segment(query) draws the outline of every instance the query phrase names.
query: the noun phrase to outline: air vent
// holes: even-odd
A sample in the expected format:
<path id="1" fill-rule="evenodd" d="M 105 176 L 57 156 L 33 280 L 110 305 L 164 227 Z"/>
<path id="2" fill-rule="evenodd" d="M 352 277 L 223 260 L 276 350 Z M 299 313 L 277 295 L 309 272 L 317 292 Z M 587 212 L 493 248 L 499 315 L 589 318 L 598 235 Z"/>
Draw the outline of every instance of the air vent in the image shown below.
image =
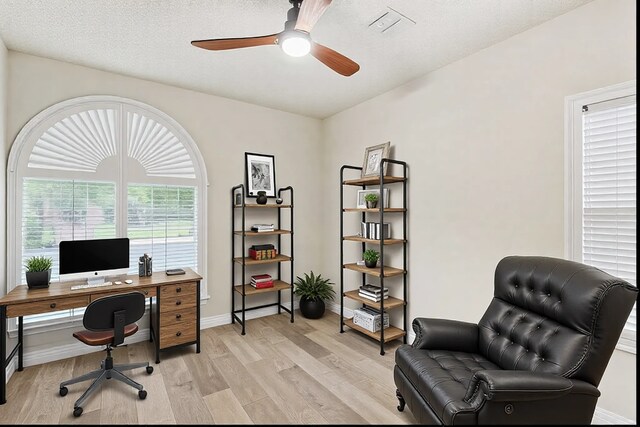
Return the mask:
<path id="1" fill-rule="evenodd" d="M 408 27 L 416 24 L 416 22 L 397 11 L 389 7 L 386 10 L 369 24 L 369 29 L 376 32 L 388 34 L 389 33 L 395 33 Z"/>

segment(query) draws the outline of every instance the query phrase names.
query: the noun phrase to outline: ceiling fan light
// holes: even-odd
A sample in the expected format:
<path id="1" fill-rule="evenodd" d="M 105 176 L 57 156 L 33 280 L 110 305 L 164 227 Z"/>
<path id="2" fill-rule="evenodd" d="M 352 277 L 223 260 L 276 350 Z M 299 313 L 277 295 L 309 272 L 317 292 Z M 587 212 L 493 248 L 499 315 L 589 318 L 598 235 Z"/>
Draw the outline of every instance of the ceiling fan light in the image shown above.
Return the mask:
<path id="1" fill-rule="evenodd" d="M 293 57 L 301 57 L 306 55 L 310 52 L 311 44 L 309 38 L 301 35 L 293 35 L 286 37 L 282 40 L 281 45 L 282 50 L 287 54 Z"/>

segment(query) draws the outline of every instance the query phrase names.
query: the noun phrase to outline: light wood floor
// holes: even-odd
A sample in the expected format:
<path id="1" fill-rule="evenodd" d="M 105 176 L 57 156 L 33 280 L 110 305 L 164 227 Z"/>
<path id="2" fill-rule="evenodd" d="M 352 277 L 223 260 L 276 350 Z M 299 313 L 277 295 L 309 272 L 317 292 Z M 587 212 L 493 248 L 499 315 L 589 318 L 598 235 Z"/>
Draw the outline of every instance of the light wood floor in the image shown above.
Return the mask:
<path id="1" fill-rule="evenodd" d="M 90 382 L 71 385 L 67 396 L 61 397 L 58 392 L 60 382 L 98 368 L 104 351 L 25 368 L 23 372 L 15 372 L 8 384 L 8 402 L 0 408 L 0 423 L 13 424 L 37 423 L 66 424 L 78 423 L 99 424 L 212 424 L 326 423 L 333 424 L 415 424 L 408 406 L 402 414 L 396 410 L 395 386 L 393 380 L 394 352 L 400 341 L 387 344 L 386 356 L 380 356 L 378 343 L 350 330 L 341 335 L 338 331 L 338 316 L 328 311 L 321 320 L 307 320 L 297 313 L 294 325 L 282 314 L 247 321 L 247 335 L 241 337 L 239 325 L 228 325 L 202 330 L 201 353 L 195 354 L 193 347 L 164 352 L 152 375 L 147 375 L 143 369 L 128 374 L 143 385 L 148 392 L 147 400 L 139 400 L 135 389 L 117 381 L 109 381 L 85 403 L 83 416 L 75 419 L 72 414 L 73 404 Z M 152 360 L 152 345 L 149 341 L 118 348 L 114 352 L 115 363 Z"/>

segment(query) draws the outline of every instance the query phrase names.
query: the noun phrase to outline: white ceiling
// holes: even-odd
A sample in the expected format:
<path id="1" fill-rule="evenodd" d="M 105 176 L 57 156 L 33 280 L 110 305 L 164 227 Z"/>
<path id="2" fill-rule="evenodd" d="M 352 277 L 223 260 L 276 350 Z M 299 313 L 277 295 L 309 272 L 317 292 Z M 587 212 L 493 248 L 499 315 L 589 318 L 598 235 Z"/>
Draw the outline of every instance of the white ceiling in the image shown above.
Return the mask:
<path id="1" fill-rule="evenodd" d="M 190 40 L 201 39 L 256 36 L 281 32 L 290 4 L 287 0 L 0 0 L 0 36 L 10 49 L 173 85 L 319 118 L 327 117 L 577 7 L 591 0 L 334 0 L 311 33 L 313 39 L 349 57 L 361 65 L 360 71 L 351 77 L 342 77 L 310 56 L 299 58 L 288 57 L 277 46 L 265 46 L 228 51 L 207 51 L 190 46 Z M 416 23 L 396 26 L 385 33 L 375 32 L 367 26 L 385 12 L 391 7 Z"/>

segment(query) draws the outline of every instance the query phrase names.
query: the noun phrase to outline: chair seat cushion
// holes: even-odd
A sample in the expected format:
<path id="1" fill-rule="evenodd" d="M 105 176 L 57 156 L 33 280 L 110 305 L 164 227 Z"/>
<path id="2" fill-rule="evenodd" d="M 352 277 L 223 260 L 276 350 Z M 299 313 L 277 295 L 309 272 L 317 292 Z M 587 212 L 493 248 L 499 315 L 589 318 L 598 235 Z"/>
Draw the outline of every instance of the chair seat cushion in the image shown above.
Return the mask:
<path id="1" fill-rule="evenodd" d="M 477 354 L 442 350 L 432 350 L 416 349 L 405 344 L 396 350 L 395 357 L 397 366 L 405 375 L 437 416 L 446 424 L 452 424 L 457 413 L 463 411 L 469 411 L 473 410 L 470 405 L 463 400 L 471 379 L 476 371 L 491 369 L 500 369 L 499 367 L 482 356 Z"/>
<path id="2" fill-rule="evenodd" d="M 73 333 L 74 337 L 84 343 L 91 346 L 97 346 L 106 345 L 112 343 L 114 338 L 114 334 L 113 331 L 106 331 L 96 332 L 85 330 L 84 330 Z M 134 323 L 125 326 L 124 331 L 124 336 L 126 337 L 132 335 L 138 331 L 138 325 Z"/>

